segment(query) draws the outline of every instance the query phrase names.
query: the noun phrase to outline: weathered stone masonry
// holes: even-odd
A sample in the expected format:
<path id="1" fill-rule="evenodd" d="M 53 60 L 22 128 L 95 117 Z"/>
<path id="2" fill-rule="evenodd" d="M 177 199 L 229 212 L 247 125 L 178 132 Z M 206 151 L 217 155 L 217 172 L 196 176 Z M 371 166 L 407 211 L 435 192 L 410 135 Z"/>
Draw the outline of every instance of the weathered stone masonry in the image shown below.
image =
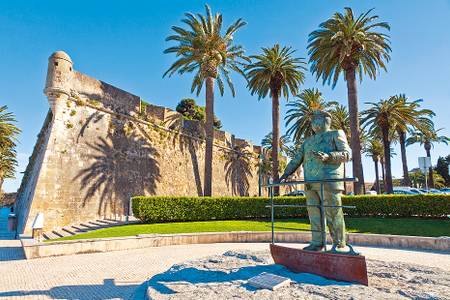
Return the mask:
<path id="1" fill-rule="evenodd" d="M 55 52 L 49 59 L 47 79 L 44 92 L 48 98 L 50 109 L 42 128 L 18 193 L 16 208 L 18 219 L 18 233 L 30 234 L 32 221 L 39 211 L 45 214 L 45 231 L 94 219 L 122 216 L 128 213 L 129 198 L 134 195 L 201 195 L 203 187 L 204 155 L 204 131 L 201 123 L 183 120 L 180 114 L 167 108 L 147 104 L 137 96 L 73 70 L 73 63 L 65 52 Z M 213 174 L 213 195 L 256 195 L 258 191 L 257 157 L 262 149 L 223 131 L 215 131 Z"/>

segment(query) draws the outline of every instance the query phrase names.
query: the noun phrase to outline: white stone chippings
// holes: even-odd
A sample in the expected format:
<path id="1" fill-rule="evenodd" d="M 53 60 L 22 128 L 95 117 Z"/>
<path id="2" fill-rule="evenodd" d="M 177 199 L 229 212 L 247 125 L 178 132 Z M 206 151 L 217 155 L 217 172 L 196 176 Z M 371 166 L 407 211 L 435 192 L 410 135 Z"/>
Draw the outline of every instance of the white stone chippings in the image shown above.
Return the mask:
<path id="1" fill-rule="evenodd" d="M 368 260 L 369 287 L 361 285 L 329 280 L 316 275 L 303 273 L 296 274 L 279 265 L 274 265 L 268 252 L 241 251 L 241 252 L 228 252 L 221 255 L 186 262 L 174 266 L 164 273 L 153 276 L 148 282 L 147 297 L 151 299 L 337 299 L 450 299 L 450 274 L 441 269 L 397 262 L 386 262 L 375 260 Z M 253 277 L 265 272 L 286 278 L 291 281 L 291 285 L 286 285 L 272 291 L 268 289 L 258 289 L 249 284 Z"/>

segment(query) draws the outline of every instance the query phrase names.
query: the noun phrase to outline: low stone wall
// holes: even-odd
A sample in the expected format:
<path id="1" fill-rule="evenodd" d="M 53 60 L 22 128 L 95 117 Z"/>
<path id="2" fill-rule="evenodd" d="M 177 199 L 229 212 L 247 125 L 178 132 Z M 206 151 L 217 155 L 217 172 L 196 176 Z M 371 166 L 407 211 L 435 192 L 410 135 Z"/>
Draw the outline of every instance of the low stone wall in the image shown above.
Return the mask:
<path id="1" fill-rule="evenodd" d="M 22 244 L 26 258 L 30 259 L 43 257 L 115 251 L 164 246 L 190 244 L 231 243 L 246 243 L 263 242 L 267 243 L 271 241 L 271 232 L 228 232 L 224 233 L 203 233 L 181 234 L 148 234 L 129 237 L 122 237 L 84 240 L 60 241 L 39 243 L 31 239 L 23 239 Z M 348 242 L 353 245 L 408 249 L 415 250 L 425 250 L 446 252 L 450 253 L 450 237 L 444 237 L 435 238 L 431 237 L 421 237 L 390 235 L 368 234 L 363 234 L 352 233 L 348 234 Z M 277 232 L 275 237 L 276 243 L 308 243 L 310 240 L 310 232 Z"/>

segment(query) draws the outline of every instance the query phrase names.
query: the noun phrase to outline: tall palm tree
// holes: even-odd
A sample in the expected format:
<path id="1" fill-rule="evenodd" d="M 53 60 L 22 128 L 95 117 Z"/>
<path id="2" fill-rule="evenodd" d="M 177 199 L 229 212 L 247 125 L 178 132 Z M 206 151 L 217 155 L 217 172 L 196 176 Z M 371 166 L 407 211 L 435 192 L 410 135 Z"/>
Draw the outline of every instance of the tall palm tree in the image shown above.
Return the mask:
<path id="1" fill-rule="evenodd" d="M 371 138 L 365 146 L 364 151 L 367 154 L 365 155 L 371 157 L 374 163 L 375 169 L 375 177 L 376 175 L 375 184 L 376 190 L 378 194 L 381 194 L 380 184 L 379 169 L 379 162 L 383 155 L 383 145 L 379 140 L 379 139 L 375 137 L 376 138 Z"/>
<path id="2" fill-rule="evenodd" d="M 385 180 L 385 188 L 387 193 L 393 193 L 391 162 L 391 148 L 392 136 L 391 134 L 395 125 L 404 122 L 408 124 L 412 124 L 417 121 L 415 120 L 416 114 L 412 112 L 409 106 L 405 106 L 401 101 L 394 101 L 390 98 L 386 100 L 381 100 L 376 103 L 367 103 L 372 106 L 362 112 L 362 122 L 365 128 L 368 127 L 371 134 L 377 135 L 381 132 L 384 150 L 384 157 L 386 177 Z"/>
<path id="3" fill-rule="evenodd" d="M 345 8 L 345 13 L 335 13 L 333 17 L 320 24 L 318 29 L 309 34 L 308 49 L 310 57 L 311 70 L 317 79 L 321 78 L 324 82 L 335 86 L 342 73 L 347 83 L 349 112 L 350 116 L 351 142 L 353 166 L 353 174 L 360 179 L 354 185 L 356 193 L 362 193 L 364 184 L 363 172 L 361 158 L 361 145 L 359 133 L 359 119 L 356 75 L 361 81 L 364 75 L 368 75 L 370 79 L 375 79 L 380 68 L 386 70 L 385 63 L 389 61 L 391 50 L 389 36 L 375 30 L 380 29 L 390 30 L 388 23 L 378 21 L 379 16 L 371 15 L 372 9 L 356 17 L 351 8 Z"/>
<path id="4" fill-rule="evenodd" d="M 276 44 L 270 48 L 262 48 L 262 54 L 251 56 L 252 62 L 246 68 L 246 73 L 248 81 L 248 86 L 252 95 L 257 94 L 259 100 L 270 94 L 272 101 L 272 131 L 273 135 L 272 156 L 273 164 L 272 171 L 273 181 L 279 182 L 279 162 L 278 158 L 280 131 L 279 108 L 279 99 L 281 96 L 288 98 L 290 94 L 295 95 L 298 93 L 300 86 L 303 82 L 305 77 L 303 71 L 306 70 L 303 59 L 294 57 L 295 50 L 290 47 L 282 46 Z M 279 195 L 279 188 L 274 188 L 275 195 Z"/>
<path id="5" fill-rule="evenodd" d="M 20 132 L 20 129 L 15 125 L 16 121 L 15 117 L 12 113 L 7 111 L 7 106 L 1 106 L 0 109 L 0 192 L 5 178 L 14 178 L 14 173 L 17 166 L 17 154 L 15 148 L 16 146 L 17 136 Z"/>
<path id="6" fill-rule="evenodd" d="M 250 61 L 244 54 L 244 49 L 239 45 L 235 45 L 233 37 L 237 30 L 247 24 L 241 19 L 237 19 L 223 34 L 222 29 L 222 14 L 212 15 L 211 9 L 206 4 L 206 16 L 199 14 L 186 13 L 182 22 L 188 26 L 188 30 L 177 26 L 171 27 L 175 34 L 166 38 L 166 41 L 175 41 L 177 45 L 166 49 L 163 53 L 172 53 L 176 54 L 177 59 L 165 73 L 164 76 L 176 73 L 180 74 L 195 72 L 191 88 L 191 92 L 195 92 L 198 96 L 203 86 L 206 85 L 206 117 L 205 128 L 206 136 L 205 163 L 204 196 L 212 196 L 212 166 L 214 131 L 213 127 L 214 121 L 214 85 L 216 81 L 220 93 L 223 97 L 224 89 L 224 81 L 226 81 L 234 98 L 235 92 L 230 76 L 231 70 L 245 76 L 242 69 L 243 61 Z"/>
<path id="7" fill-rule="evenodd" d="M 304 139 L 314 134 L 311 124 L 314 111 L 319 110 L 328 110 L 337 102 L 328 102 L 322 97 L 322 93 L 317 89 L 305 89 L 298 95 L 295 100 L 287 104 L 288 108 L 285 119 L 287 128 L 292 122 L 292 125 L 287 129 L 286 135 L 290 136 L 294 142 Z"/>
<path id="8" fill-rule="evenodd" d="M 348 141 L 350 140 L 350 121 L 348 112 L 347 108 L 343 105 L 339 104 L 336 104 L 331 112 L 332 119 L 331 117 L 332 125 L 331 123 L 332 128 L 338 130 L 342 130 L 345 134 Z M 347 194 L 347 184 L 348 183 L 344 182 L 344 193 Z M 346 176 L 347 171 L 346 169 L 346 165 L 344 162 L 344 179 Z"/>
<path id="9" fill-rule="evenodd" d="M 438 132 L 444 128 L 437 129 L 437 130 L 432 127 L 425 127 L 413 132 L 411 136 L 406 140 L 406 147 L 415 143 L 419 143 L 424 146 L 426 153 L 427 157 L 431 157 L 431 149 L 434 145 L 434 143 L 443 143 L 447 144 L 450 142 L 450 138 L 443 136 L 438 136 Z M 429 179 L 430 187 L 434 188 L 434 183 L 433 170 L 432 165 L 429 169 Z"/>
<path id="10" fill-rule="evenodd" d="M 403 106 L 404 113 L 406 113 L 412 116 L 412 118 L 406 118 L 400 119 L 399 123 L 394 124 L 394 129 L 398 137 L 399 142 L 401 150 L 401 154 L 403 173 L 403 184 L 407 186 L 411 186 L 411 181 L 409 177 L 409 173 L 407 164 L 406 147 L 406 137 L 407 131 L 411 128 L 421 128 L 425 129 L 434 126 L 430 118 L 434 116 L 434 112 L 428 109 L 420 109 L 420 104 L 423 100 L 421 99 L 409 102 L 405 94 L 398 94 L 400 95 L 393 96 L 391 100 L 398 103 Z"/>

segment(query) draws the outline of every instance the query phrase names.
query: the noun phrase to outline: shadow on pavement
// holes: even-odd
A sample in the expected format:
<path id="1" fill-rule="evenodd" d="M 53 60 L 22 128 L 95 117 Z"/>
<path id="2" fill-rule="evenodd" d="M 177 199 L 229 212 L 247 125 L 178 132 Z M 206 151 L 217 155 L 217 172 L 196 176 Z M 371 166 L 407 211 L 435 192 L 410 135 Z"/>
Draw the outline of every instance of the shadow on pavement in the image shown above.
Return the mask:
<path id="1" fill-rule="evenodd" d="M 137 290 L 142 291 L 142 284 L 116 284 L 115 279 L 104 279 L 103 284 L 95 285 L 70 285 L 54 287 L 48 290 L 18 291 L 0 292 L 0 298 L 8 297 L 31 296 L 47 296 L 56 299 L 77 299 L 81 300 L 104 299 L 143 299 L 143 293 L 136 293 Z"/>

